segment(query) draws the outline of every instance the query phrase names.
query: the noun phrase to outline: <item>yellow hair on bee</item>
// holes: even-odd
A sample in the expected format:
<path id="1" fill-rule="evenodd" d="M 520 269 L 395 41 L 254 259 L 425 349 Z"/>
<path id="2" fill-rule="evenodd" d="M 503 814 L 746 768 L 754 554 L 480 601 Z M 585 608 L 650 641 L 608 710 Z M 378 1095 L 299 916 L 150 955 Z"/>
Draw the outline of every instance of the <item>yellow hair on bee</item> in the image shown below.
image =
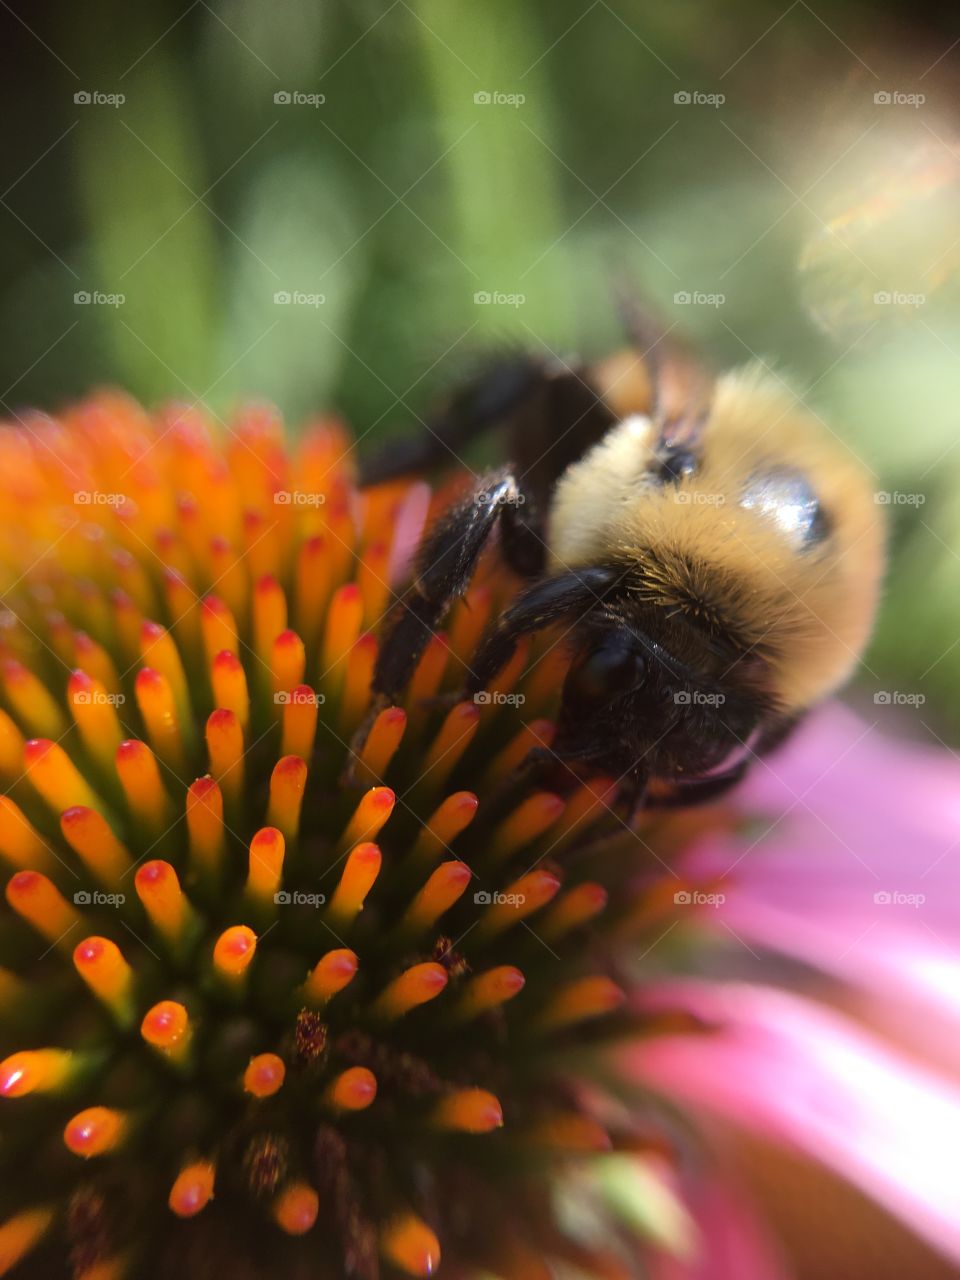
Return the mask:
<path id="1" fill-rule="evenodd" d="M 558 482 L 549 520 L 553 571 L 610 561 L 637 568 L 643 599 L 706 625 L 764 662 L 767 694 L 779 712 L 801 711 L 836 688 L 852 672 L 869 637 L 883 573 L 884 509 L 875 503 L 869 473 L 846 445 L 779 380 L 759 369 L 750 368 L 721 377 L 699 442 L 697 470 L 674 483 L 660 485 L 647 469 L 657 442 L 657 430 L 648 418 L 636 415 L 617 426 Z M 788 537 L 769 512 L 743 505 L 744 490 L 754 477 L 781 470 L 796 471 L 808 481 L 828 522 L 826 538 L 804 547 Z"/>

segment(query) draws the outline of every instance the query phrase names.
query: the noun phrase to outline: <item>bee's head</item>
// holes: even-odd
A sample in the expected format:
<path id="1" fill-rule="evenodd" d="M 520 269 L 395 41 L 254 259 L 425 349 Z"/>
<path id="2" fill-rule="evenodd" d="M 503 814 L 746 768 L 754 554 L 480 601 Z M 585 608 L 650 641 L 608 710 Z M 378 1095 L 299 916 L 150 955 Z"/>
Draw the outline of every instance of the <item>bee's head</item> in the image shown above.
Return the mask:
<path id="1" fill-rule="evenodd" d="M 687 644 L 687 651 L 681 658 L 667 646 L 674 635 L 658 636 L 627 621 L 616 613 L 601 610 L 577 631 L 572 662 L 564 683 L 555 752 L 566 760 L 581 763 L 592 771 L 641 784 L 652 778 L 679 782 L 707 777 L 728 770 L 749 748 L 763 705 L 702 646 Z"/>

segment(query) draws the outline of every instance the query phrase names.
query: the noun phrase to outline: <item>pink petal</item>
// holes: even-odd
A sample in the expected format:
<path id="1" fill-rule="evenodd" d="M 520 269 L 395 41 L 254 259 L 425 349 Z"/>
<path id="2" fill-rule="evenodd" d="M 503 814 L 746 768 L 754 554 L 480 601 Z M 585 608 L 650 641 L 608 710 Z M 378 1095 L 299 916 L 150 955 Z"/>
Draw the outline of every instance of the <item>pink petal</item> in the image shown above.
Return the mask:
<path id="1" fill-rule="evenodd" d="M 833 705 L 817 714 L 784 751 L 756 764 L 751 780 L 735 800 L 739 810 L 758 815 L 764 826 L 744 837 L 705 840 L 682 860 L 679 869 L 686 878 L 724 896 L 721 906 L 701 912 L 697 924 L 731 942 L 731 934 L 749 946 L 781 951 L 878 995 L 886 1002 L 922 1000 L 930 1010 L 960 1022 L 960 824 L 960 764 L 947 753 L 892 741 L 841 707 Z"/>
<path id="2" fill-rule="evenodd" d="M 904 742 L 884 731 L 889 719 L 879 713 L 866 721 L 835 701 L 815 713 L 783 748 L 765 759 L 764 765 L 754 767 L 738 796 L 745 811 L 765 810 L 779 816 L 800 796 L 820 813 L 828 806 L 835 814 L 851 817 L 898 813 L 911 816 L 917 828 L 940 834 L 945 826 L 960 831 L 960 760 L 951 753 L 936 747 Z M 881 830 L 882 819 L 873 826 Z"/>
<path id="3" fill-rule="evenodd" d="M 699 1232 L 694 1255 L 686 1260 L 664 1253 L 658 1254 L 650 1263 L 651 1280 L 734 1280 L 787 1280 L 788 1273 L 773 1244 L 766 1236 L 751 1210 L 730 1184 L 713 1179 L 699 1181 L 686 1196 L 687 1206 L 694 1218 Z"/>
<path id="4" fill-rule="evenodd" d="M 946 1253 L 960 1261 L 960 1183 L 955 1174 L 956 1151 L 960 1148 L 960 1094 L 951 1082 L 885 1046 L 845 1018 L 803 998 L 769 989 L 737 984 L 713 987 L 691 981 L 661 987 L 656 1003 L 666 1008 L 684 1008 L 719 1028 L 713 1033 L 659 1037 L 632 1047 L 625 1057 L 629 1069 L 661 1092 L 800 1150 L 837 1171 Z"/>
<path id="5" fill-rule="evenodd" d="M 431 490 L 427 483 L 419 482 L 412 485 L 404 496 L 397 513 L 388 569 L 388 580 L 393 587 L 404 584 L 410 573 L 411 566 L 424 526 L 430 504 Z"/>

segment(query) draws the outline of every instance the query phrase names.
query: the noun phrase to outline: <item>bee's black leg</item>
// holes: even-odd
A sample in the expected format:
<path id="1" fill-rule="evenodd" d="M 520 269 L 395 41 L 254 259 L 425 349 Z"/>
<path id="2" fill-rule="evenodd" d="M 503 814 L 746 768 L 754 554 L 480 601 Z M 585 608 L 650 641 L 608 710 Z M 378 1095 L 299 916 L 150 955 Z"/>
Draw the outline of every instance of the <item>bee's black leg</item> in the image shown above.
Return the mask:
<path id="1" fill-rule="evenodd" d="M 615 587 L 623 575 L 623 569 L 604 566 L 590 566 L 571 570 L 537 582 L 522 593 L 483 637 L 471 663 L 471 672 L 467 685 L 467 692 L 478 692 L 502 669 L 511 658 L 522 635 L 539 630 L 564 617 L 572 614 L 579 617 L 602 602 L 603 598 Z"/>
<path id="2" fill-rule="evenodd" d="M 504 557 L 532 576 L 542 572 L 545 548 L 535 529 L 521 521 L 517 509 L 525 501 L 511 472 L 499 472 L 482 480 L 473 494 L 444 513 L 426 534 L 418 551 L 415 578 L 398 607 L 398 616 L 389 627 L 378 656 L 371 687 L 382 703 L 397 698 L 407 685 L 426 646 L 452 603 L 466 590 L 482 550 L 494 528 L 500 521 Z"/>

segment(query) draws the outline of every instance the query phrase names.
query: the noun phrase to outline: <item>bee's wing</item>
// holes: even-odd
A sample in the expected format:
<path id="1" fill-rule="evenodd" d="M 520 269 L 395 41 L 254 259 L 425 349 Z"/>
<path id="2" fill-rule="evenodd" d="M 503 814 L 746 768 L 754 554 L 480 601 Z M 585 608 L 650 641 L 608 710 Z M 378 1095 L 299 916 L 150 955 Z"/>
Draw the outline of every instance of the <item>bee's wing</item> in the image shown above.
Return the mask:
<path id="1" fill-rule="evenodd" d="M 527 352 L 497 358 L 484 364 L 477 374 L 458 388 L 438 410 L 420 421 L 420 430 L 392 440 L 361 460 L 360 486 L 378 484 L 402 476 L 446 466 L 467 467 L 461 455 L 478 436 L 504 422 L 534 396 L 545 377 L 542 361 Z"/>
<path id="2" fill-rule="evenodd" d="M 674 334 L 676 323 L 667 326 L 648 308 L 634 297 L 619 291 L 618 306 L 626 333 L 650 370 L 653 389 L 651 416 L 659 428 L 655 451 L 665 453 L 684 451 L 697 452 L 701 434 L 710 412 L 715 386 L 715 374 L 680 337 Z"/>

